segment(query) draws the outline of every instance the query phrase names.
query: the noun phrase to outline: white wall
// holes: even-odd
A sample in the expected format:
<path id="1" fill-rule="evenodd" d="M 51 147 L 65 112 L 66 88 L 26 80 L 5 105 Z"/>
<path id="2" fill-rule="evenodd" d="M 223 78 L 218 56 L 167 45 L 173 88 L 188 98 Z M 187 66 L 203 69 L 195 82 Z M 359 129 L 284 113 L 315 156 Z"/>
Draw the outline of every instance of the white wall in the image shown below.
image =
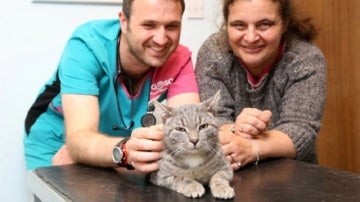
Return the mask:
<path id="1" fill-rule="evenodd" d="M 0 11 L 0 108 L 0 201 L 29 201 L 29 194 L 26 186 L 25 169 L 22 140 L 23 136 L 23 122 L 28 108 L 32 103 L 42 84 L 47 80 L 54 70 L 65 43 L 74 28 L 78 25 L 88 20 L 100 18 L 116 18 L 121 6 L 117 5 L 107 6 L 101 5 L 47 4 L 32 3 L 31 0 L 8 0 L 1 3 Z M 187 19 L 185 11 L 181 42 L 189 47 L 193 52 L 195 62 L 197 50 L 208 35 L 216 31 L 219 23 L 217 19 L 220 15 L 221 7 L 218 0 L 205 0 L 205 17 L 201 20 Z"/>

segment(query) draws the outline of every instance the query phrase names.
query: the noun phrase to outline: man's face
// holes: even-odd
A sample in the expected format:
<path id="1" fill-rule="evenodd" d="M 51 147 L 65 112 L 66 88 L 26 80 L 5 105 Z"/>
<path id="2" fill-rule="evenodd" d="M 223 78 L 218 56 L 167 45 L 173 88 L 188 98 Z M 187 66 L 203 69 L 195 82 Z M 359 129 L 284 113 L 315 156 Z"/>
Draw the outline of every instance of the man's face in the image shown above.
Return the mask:
<path id="1" fill-rule="evenodd" d="M 122 26 L 122 32 L 128 46 L 128 50 L 126 56 L 131 58 L 136 63 L 142 63 L 138 65 L 142 65 L 156 67 L 163 65 L 172 52 L 175 50 L 179 43 L 180 38 L 182 14 L 182 8 L 179 1 L 159 0 L 135 0 L 132 5 L 130 19 L 126 19 L 121 13 L 120 18 Z"/>

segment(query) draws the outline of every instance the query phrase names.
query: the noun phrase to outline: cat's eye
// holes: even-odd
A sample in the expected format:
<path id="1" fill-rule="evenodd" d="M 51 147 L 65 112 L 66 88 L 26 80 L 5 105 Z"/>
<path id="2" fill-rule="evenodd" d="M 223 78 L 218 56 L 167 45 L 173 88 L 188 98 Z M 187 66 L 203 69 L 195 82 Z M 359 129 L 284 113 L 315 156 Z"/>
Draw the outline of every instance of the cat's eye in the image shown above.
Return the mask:
<path id="1" fill-rule="evenodd" d="M 182 132 L 186 132 L 186 129 L 182 127 L 176 127 L 175 130 Z"/>
<path id="2" fill-rule="evenodd" d="M 210 125 L 206 123 L 205 124 L 201 124 L 199 127 L 199 130 L 201 130 L 206 128 Z"/>

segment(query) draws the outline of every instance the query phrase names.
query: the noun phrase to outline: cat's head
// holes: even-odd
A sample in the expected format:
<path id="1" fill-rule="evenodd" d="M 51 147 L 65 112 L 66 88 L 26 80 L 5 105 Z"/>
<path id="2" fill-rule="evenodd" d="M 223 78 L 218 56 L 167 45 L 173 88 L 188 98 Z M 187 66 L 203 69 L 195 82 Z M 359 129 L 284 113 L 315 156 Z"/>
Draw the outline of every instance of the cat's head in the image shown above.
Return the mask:
<path id="1" fill-rule="evenodd" d="M 219 143 L 217 134 L 218 130 L 215 119 L 215 114 L 217 110 L 217 104 L 220 97 L 220 90 L 214 96 L 207 100 L 200 103 L 183 105 L 175 108 L 169 107 L 158 102 L 153 103 L 160 110 L 160 114 L 162 114 L 163 122 L 164 123 L 163 128 L 165 134 L 164 141 L 165 147 L 173 147 L 189 153 L 202 151 L 207 152 L 211 149 L 217 148 Z"/>

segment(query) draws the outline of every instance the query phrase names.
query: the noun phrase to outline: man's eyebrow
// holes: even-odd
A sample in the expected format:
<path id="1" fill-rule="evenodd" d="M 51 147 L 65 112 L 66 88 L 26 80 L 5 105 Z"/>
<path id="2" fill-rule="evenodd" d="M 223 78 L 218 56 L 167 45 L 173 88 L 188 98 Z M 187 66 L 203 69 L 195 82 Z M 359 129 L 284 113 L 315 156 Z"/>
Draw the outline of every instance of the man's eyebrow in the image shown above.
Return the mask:
<path id="1" fill-rule="evenodd" d="M 161 21 L 154 20 L 148 19 L 150 20 L 144 20 L 140 22 L 141 24 L 148 23 L 152 23 L 157 24 Z M 163 24 L 181 24 L 181 21 L 171 21 L 170 22 L 166 22 Z"/>
<path id="2" fill-rule="evenodd" d="M 176 21 L 178 20 L 174 21 L 170 21 L 169 24 L 171 23 L 172 24 L 181 24 L 181 21 Z"/>

